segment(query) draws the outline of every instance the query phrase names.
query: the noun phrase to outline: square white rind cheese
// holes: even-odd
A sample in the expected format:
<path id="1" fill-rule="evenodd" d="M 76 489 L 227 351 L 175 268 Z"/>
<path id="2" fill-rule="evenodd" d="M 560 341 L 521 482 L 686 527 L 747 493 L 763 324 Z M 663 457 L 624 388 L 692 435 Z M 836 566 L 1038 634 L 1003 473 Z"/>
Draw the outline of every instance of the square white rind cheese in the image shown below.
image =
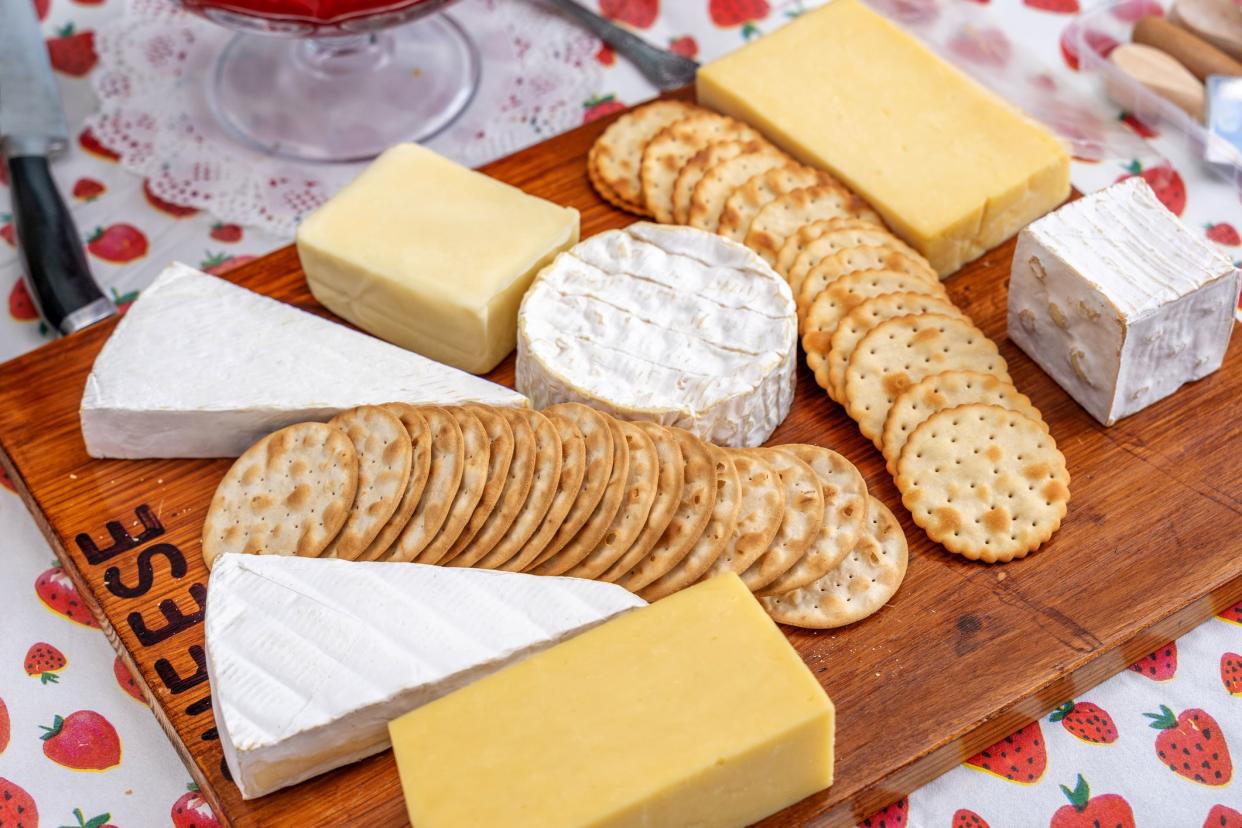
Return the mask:
<path id="1" fill-rule="evenodd" d="M 1159 202 L 1146 182 L 1136 176 L 1071 203 L 1025 228 L 1020 234 L 1012 265 L 1008 299 L 1008 336 L 1099 422 L 1108 426 L 1175 392 L 1181 386 L 1219 369 L 1231 335 L 1242 275 L 1229 260 L 1191 231 Z"/>
<path id="2" fill-rule="evenodd" d="M 384 750 L 389 746 L 388 721 L 645 602 L 619 586 L 586 580 L 412 564 L 227 554 L 218 559 L 209 579 L 205 639 L 214 715 L 227 765 L 244 798 L 258 797 Z"/>
<path id="3" fill-rule="evenodd" d="M 96 359 L 85 386 L 79 415 L 87 451 L 92 457 L 137 458 L 168 457 L 236 457 L 266 433 L 295 422 L 326 419 L 356 405 L 396 401 L 433 404 L 484 403 L 502 406 L 525 406 L 527 399 L 518 393 L 183 265 L 173 263 L 143 292 L 118 325 Z"/>

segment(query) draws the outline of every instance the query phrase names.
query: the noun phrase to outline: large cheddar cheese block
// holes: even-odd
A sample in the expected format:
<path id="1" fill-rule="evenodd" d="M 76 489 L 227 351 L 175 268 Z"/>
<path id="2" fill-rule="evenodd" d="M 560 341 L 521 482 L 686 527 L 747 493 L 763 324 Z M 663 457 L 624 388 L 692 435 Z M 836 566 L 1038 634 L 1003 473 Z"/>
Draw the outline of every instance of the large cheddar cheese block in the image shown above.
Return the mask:
<path id="1" fill-rule="evenodd" d="M 518 305 L 536 272 L 561 251 L 579 240 L 578 212 L 529 195 L 516 188 L 466 168 L 415 144 L 399 144 L 381 155 L 359 177 L 303 222 L 297 234 L 297 247 L 311 292 L 324 306 L 373 335 L 471 373 L 488 372 L 514 348 Z"/>
<path id="2" fill-rule="evenodd" d="M 925 48 L 918 41 L 856 0 L 836 0 L 700 70 L 696 87 L 700 103 L 755 124 L 780 146 L 807 163 L 831 170 L 871 203 L 894 230 L 927 257 L 942 276 L 953 272 L 1062 202 L 1069 194 L 1069 155 L 1054 136 Z"/>
<path id="3" fill-rule="evenodd" d="M 793 648 L 736 575 L 730 572 L 615 619 L 393 721 L 390 730 L 412 825 L 422 828 L 545 828 L 647 826 L 744 826 L 831 784 L 834 714 L 830 700 Z"/>

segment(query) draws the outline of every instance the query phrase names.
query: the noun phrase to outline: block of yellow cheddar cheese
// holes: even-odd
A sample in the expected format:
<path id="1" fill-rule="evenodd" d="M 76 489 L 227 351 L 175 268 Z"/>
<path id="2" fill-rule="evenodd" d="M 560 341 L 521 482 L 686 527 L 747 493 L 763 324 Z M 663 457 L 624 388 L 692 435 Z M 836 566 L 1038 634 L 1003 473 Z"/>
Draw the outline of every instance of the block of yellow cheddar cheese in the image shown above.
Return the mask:
<path id="1" fill-rule="evenodd" d="M 1069 156 L 1057 138 L 927 49 L 914 38 L 857 0 L 837 0 L 698 70 L 697 93 L 702 104 L 752 123 L 785 149 L 807 163 L 831 170 L 872 204 L 894 231 L 924 254 L 943 277 L 1016 233 L 1019 229 L 1061 203 L 1069 194 Z"/>
<path id="2" fill-rule="evenodd" d="M 624 615 L 399 718 L 389 725 L 410 819 L 419 828 L 570 828 L 605 828 L 675 826 L 746 826 L 832 783 L 834 708 L 816 679 L 736 575 L 726 574 Z"/>
<path id="3" fill-rule="evenodd" d="M 547 201 L 462 166 L 415 144 L 400 144 L 385 152 L 352 182 L 302 223 L 297 234 L 298 250 L 311 292 L 324 306 L 372 334 L 436 360 L 479 374 L 490 370 L 515 347 L 517 308 L 535 273 L 558 253 L 578 241 L 579 213 Z"/>

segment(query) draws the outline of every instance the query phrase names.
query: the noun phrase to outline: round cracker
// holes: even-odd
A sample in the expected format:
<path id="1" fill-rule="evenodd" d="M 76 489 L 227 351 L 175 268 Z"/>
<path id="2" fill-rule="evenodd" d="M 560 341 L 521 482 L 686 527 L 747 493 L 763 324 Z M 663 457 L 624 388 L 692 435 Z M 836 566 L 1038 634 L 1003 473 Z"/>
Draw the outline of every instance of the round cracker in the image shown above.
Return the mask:
<path id="1" fill-rule="evenodd" d="M 802 282 L 795 297 L 800 320 L 804 319 L 809 308 L 823 291 L 835 284 L 857 273 L 894 273 L 905 277 L 905 281 L 912 285 L 924 285 L 922 292 L 948 296 L 940 280 L 928 277 L 921 267 L 910 264 L 903 254 L 891 251 L 881 254 L 853 255 L 857 252 L 868 248 L 853 248 L 841 252 L 825 260 L 810 271 Z M 876 263 L 877 267 L 859 267 L 855 265 Z M 919 287 L 910 287 L 913 291 L 920 292 Z"/>
<path id="2" fill-rule="evenodd" d="M 678 224 L 687 224 L 693 191 L 708 169 L 745 153 L 762 151 L 769 144 L 762 140 L 715 140 L 710 142 L 691 157 L 677 174 L 674 184 L 672 197 L 673 221 Z"/>
<path id="3" fill-rule="evenodd" d="M 728 197 L 722 210 L 716 232 L 739 243 L 744 241 L 753 220 L 765 205 L 792 191 L 815 186 L 835 187 L 848 194 L 847 190 L 828 173 L 798 163 L 788 163 L 783 166 L 772 169 L 751 178 Z"/>
<path id="4" fill-rule="evenodd" d="M 539 413 L 543 419 L 534 427 L 540 457 L 527 506 L 527 510 L 539 510 L 538 499 L 542 498 L 545 487 L 553 489 L 541 517 L 526 516 L 526 511 L 515 522 L 509 533 L 492 553 L 479 562 L 478 566 L 519 572 L 538 557 L 560 528 L 584 485 L 587 457 L 586 443 L 579 429 L 567 417 Z M 550 445 L 549 428 L 558 440 L 559 462 L 556 477 L 547 474 L 551 462 L 543 460 L 545 446 Z M 534 522 L 535 527 L 529 538 L 518 540 L 516 534 L 524 524 L 524 519 Z"/>
<path id="5" fill-rule="evenodd" d="M 1070 478 L 1064 457 L 1041 423 L 1020 413 L 989 404 L 970 404 L 940 411 L 923 422 L 910 436 L 897 463 L 896 485 L 916 524 L 923 528 L 931 539 L 968 558 L 995 564 L 1023 557 L 1049 539 L 1059 527 L 1068 507 Z"/>
<path id="6" fill-rule="evenodd" d="M 682 493 L 674 516 L 649 553 L 629 571 L 622 571 L 614 566 L 599 579 L 618 583 L 633 592 L 637 592 L 668 572 L 685 558 L 703 532 L 713 512 L 716 487 L 715 467 L 708 446 L 690 433 L 678 428 L 668 428 L 678 443 L 684 460 Z"/>
<path id="7" fill-rule="evenodd" d="M 651 139 L 644 148 L 640 168 L 640 177 L 644 205 L 656 220 L 662 223 L 673 223 L 673 191 L 676 178 L 681 170 L 697 152 L 713 140 L 762 140 L 762 136 L 748 125 L 729 117 L 708 111 L 699 111 L 675 122 L 664 128 Z"/>
<path id="8" fill-rule="evenodd" d="M 884 321 L 900 316 L 925 313 L 936 313 L 949 316 L 961 316 L 960 311 L 945 297 L 919 292 L 906 292 L 886 293 L 866 299 L 854 307 L 838 324 L 829 341 L 826 352 L 819 347 L 807 351 L 807 365 L 815 374 L 817 383 L 836 401 L 843 396 L 844 376 L 848 361 L 859 341 L 874 327 Z M 818 346 L 823 345 L 823 337 L 816 337 L 810 344 Z M 817 317 L 817 323 L 822 325 L 822 320 Z"/>
<path id="9" fill-rule="evenodd" d="M 587 171 L 588 181 L 599 196 L 607 202 L 619 208 L 647 218 L 649 214 L 641 204 L 625 200 L 602 179 L 599 172 L 596 148 L 593 144 L 587 155 Z"/>
<path id="10" fill-rule="evenodd" d="M 858 230 L 878 231 L 886 236 L 888 232 L 870 222 L 851 217 L 834 217 L 809 222 L 803 225 L 785 239 L 778 252 L 774 268 L 788 279 L 792 268 L 800 255 L 815 241 L 829 234 L 841 231 Z M 840 245 L 838 248 L 855 245 Z"/>
<path id="11" fill-rule="evenodd" d="M 768 448 L 750 450 L 761 455 L 778 474 L 785 494 L 785 506 L 778 532 L 766 551 L 747 569 L 741 573 L 742 580 L 752 592 L 758 592 L 789 570 L 803 557 L 818 534 L 824 518 L 824 500 L 819 478 L 810 466 L 794 455 Z"/>
<path id="12" fill-rule="evenodd" d="M 908 388 L 928 376 L 950 370 L 972 370 L 994 375 L 1010 381 L 1006 363 L 994 343 L 967 320 L 959 316 L 924 314 L 894 318 L 877 325 L 858 343 L 847 367 L 843 404 L 850 416 L 858 422 L 861 432 L 879 448 L 886 417 L 897 397 Z"/>
<path id="13" fill-rule="evenodd" d="M 593 181 L 598 180 L 610 194 L 622 202 L 643 207 L 640 173 L 643 152 L 648 142 L 660 131 L 674 122 L 702 110 L 693 104 L 672 100 L 658 100 L 625 113 L 610 125 L 595 142 L 591 152 L 594 170 Z"/>
<path id="14" fill-rule="evenodd" d="M 460 482 L 440 529 L 418 556 L 417 562 L 427 564 L 439 563 L 459 536 L 478 504 L 487 485 L 490 455 L 490 443 L 487 431 L 478 418 L 467 409 L 460 407 L 448 407 L 447 411 L 457 422 L 462 431 L 463 464 Z"/>
<path id="15" fill-rule="evenodd" d="M 882 608 L 896 592 L 904 577 L 908 561 L 908 545 L 899 523 L 885 505 L 873 497 L 868 502 L 869 526 L 854 547 L 836 567 L 817 580 L 799 589 L 759 599 L 766 610 L 776 622 L 811 629 L 825 629 L 843 626 L 859 621 Z"/>
<path id="16" fill-rule="evenodd" d="M 973 403 L 993 404 L 1020 413 L 1040 423 L 1048 431 L 1041 414 L 1028 397 L 1016 389 L 1010 382 L 992 375 L 973 371 L 948 371 L 926 377 L 906 390 L 896 398 L 886 418 L 881 441 L 889 472 L 895 475 L 897 460 L 910 433 L 933 414 L 945 409 Z"/>
<path id="17" fill-rule="evenodd" d="M 322 552 L 323 557 L 355 560 L 369 546 L 397 509 L 408 482 L 412 463 L 412 445 L 404 424 L 395 416 L 381 407 L 367 405 L 341 412 L 329 421 L 330 425 L 344 432 L 353 443 L 358 456 L 358 480 L 355 498 L 343 527 Z"/>
<path id="18" fill-rule="evenodd" d="M 511 469 L 520 438 L 501 410 L 479 405 L 465 406 L 482 424 L 487 434 L 489 449 L 487 475 L 482 494 L 473 512 L 454 543 L 439 561 L 440 565 L 447 565 L 462 553 L 491 518 L 510 482 Z M 522 449 L 533 454 L 533 435 L 526 432 Z"/>
<path id="19" fill-rule="evenodd" d="M 693 191 L 688 217 L 688 225 L 710 232 L 717 232 L 721 215 L 730 196 L 754 177 L 771 170 L 789 165 L 793 162 L 788 156 L 774 149 L 766 149 L 744 154 L 719 164 L 707 170 Z"/>
<path id="20" fill-rule="evenodd" d="M 733 535 L 736 526 L 742 499 L 740 477 L 731 455 L 722 448 L 709 445 L 716 473 L 716 499 L 712 513 L 704 530 L 686 556 L 671 570 L 642 589 L 640 596 L 650 603 L 697 582 L 718 559 Z"/>
<path id="21" fill-rule="evenodd" d="M 819 235 L 806 241 L 802 249 L 797 251 L 788 267 L 788 279 L 795 297 L 799 294 L 801 286 L 808 273 L 824 261 L 844 251 L 860 247 L 879 247 L 902 253 L 912 260 L 926 266 L 929 272 L 932 268 L 921 255 L 883 228 L 854 220 L 832 219 Z"/>
<path id="22" fill-rule="evenodd" d="M 826 353 L 830 350 L 832 337 L 843 319 L 857 306 L 868 299 L 891 293 L 921 293 L 938 298 L 952 305 L 941 283 L 932 283 L 896 271 L 876 270 L 865 270 L 851 273 L 841 277 L 821 290 L 800 318 L 803 348 L 808 353 Z"/>
<path id="23" fill-rule="evenodd" d="M 345 523 L 356 493 L 359 461 L 355 447 L 345 432 L 323 423 L 302 423 L 283 428 L 258 441 L 235 461 L 216 489 L 203 526 L 202 555 L 209 569 L 219 555 L 229 553 L 319 556 Z"/>
<path id="24" fill-rule="evenodd" d="M 740 508 L 733 532 L 716 560 L 703 576 L 703 580 L 728 571 L 740 574 L 748 569 L 770 546 L 776 537 L 784 514 L 785 492 L 779 475 L 773 467 L 756 454 L 735 452 L 730 452 L 739 477 L 741 492 Z"/>
<path id="25" fill-rule="evenodd" d="M 807 585 L 837 566 L 854 547 L 867 526 L 868 512 L 868 491 L 860 473 L 853 464 L 837 452 L 818 446 L 802 444 L 790 444 L 774 447 L 779 451 L 789 453 L 805 463 L 817 474 L 824 500 L 823 521 L 818 533 L 797 563 L 762 590 L 761 594 L 779 594 Z"/>
<path id="26" fill-rule="evenodd" d="M 858 219 L 879 225 L 883 223 L 879 215 L 857 195 L 835 183 L 829 186 L 819 185 L 793 190 L 766 204 L 754 217 L 745 236 L 745 244 L 758 253 L 770 264 L 775 264 L 779 252 L 786 239 L 807 223 L 830 219 Z"/>
<path id="27" fill-rule="evenodd" d="M 440 529 L 446 518 L 461 481 L 464 465 L 463 435 L 460 425 L 447 409 L 431 406 L 418 408 L 431 433 L 431 458 L 428 478 L 420 499 L 411 518 L 392 545 L 379 560 L 412 561 L 419 555 Z"/>
<path id="28" fill-rule="evenodd" d="M 630 548 L 645 526 L 658 489 L 659 457 L 653 440 L 643 428 L 626 421 L 616 421 L 628 449 L 629 467 L 623 500 L 611 524 L 598 544 L 576 565 L 564 572 L 565 576 L 591 579 L 596 578 L 608 569 Z"/>
<path id="29" fill-rule="evenodd" d="M 432 434 L 426 420 L 413 405 L 405 403 L 389 403 L 382 406 L 399 419 L 404 426 L 411 441 L 412 454 L 411 471 L 399 505 L 389 520 L 363 552 L 355 559 L 367 561 L 377 560 L 387 552 L 413 515 L 418 504 L 429 476 L 432 450 Z"/>

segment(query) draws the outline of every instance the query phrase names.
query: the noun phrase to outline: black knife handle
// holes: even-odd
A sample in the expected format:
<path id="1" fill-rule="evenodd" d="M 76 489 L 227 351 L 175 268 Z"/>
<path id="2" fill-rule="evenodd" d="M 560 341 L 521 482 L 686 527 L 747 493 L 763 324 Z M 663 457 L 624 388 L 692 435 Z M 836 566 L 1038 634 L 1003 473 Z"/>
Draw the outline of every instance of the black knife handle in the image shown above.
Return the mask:
<path id="1" fill-rule="evenodd" d="M 7 158 L 14 220 L 24 272 L 41 315 L 52 328 L 67 334 L 110 315 L 115 311 L 93 279 L 73 219 L 52 178 L 47 158 L 40 155 L 19 155 Z"/>

